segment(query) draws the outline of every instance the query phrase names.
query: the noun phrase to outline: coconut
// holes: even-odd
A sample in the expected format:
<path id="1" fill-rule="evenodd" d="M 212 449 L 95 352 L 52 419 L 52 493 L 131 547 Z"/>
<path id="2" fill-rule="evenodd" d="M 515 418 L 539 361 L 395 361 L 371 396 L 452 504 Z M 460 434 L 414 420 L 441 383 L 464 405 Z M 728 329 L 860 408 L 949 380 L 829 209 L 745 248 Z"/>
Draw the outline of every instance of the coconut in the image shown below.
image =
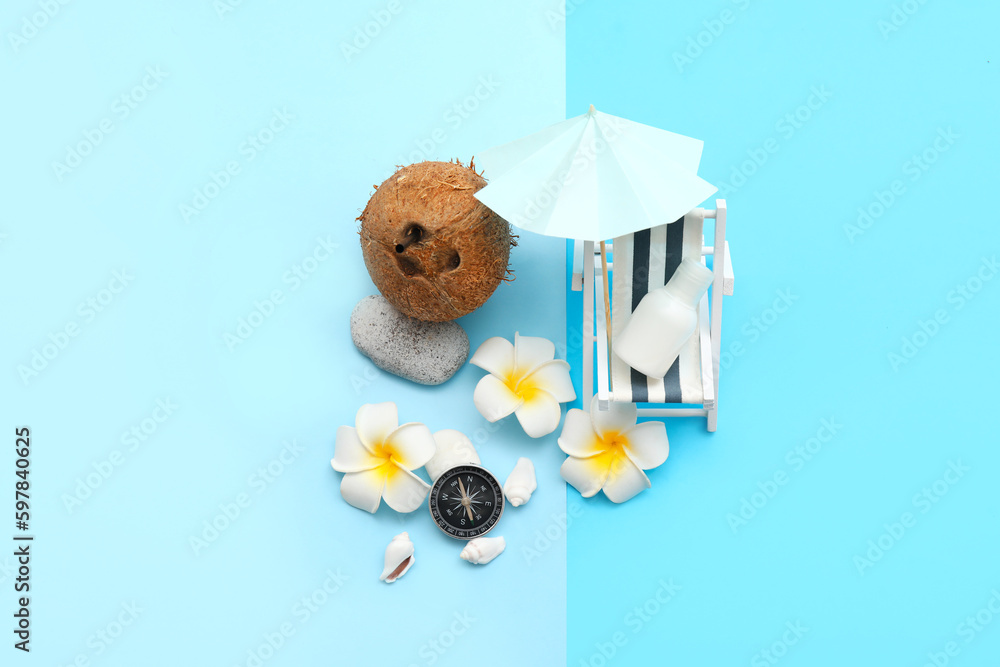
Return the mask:
<path id="1" fill-rule="evenodd" d="M 460 162 L 432 162 L 428 161 L 401 167 L 377 188 L 360 216 L 360 238 L 365 264 L 374 283 L 385 298 L 400 311 L 419 320 L 444 321 L 456 319 L 478 308 L 490 297 L 501 282 L 508 279 L 508 260 L 511 246 L 516 244 L 506 221 L 474 197 L 474 193 L 486 185 L 486 180 L 476 172 L 472 161 L 467 168 Z"/>

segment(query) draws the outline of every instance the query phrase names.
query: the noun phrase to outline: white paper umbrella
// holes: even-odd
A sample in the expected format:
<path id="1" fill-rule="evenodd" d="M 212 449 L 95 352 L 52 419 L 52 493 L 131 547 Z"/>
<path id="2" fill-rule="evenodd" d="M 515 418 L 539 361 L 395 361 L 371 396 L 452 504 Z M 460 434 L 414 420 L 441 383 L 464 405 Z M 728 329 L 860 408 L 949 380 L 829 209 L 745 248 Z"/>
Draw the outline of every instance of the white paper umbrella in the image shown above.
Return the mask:
<path id="1" fill-rule="evenodd" d="M 704 142 L 695 139 L 596 111 L 592 105 L 588 113 L 547 127 L 541 131 L 477 155 L 475 160 L 490 183 L 474 195 L 514 226 L 549 236 L 598 241 L 675 221 L 718 190 L 696 175 Z"/>

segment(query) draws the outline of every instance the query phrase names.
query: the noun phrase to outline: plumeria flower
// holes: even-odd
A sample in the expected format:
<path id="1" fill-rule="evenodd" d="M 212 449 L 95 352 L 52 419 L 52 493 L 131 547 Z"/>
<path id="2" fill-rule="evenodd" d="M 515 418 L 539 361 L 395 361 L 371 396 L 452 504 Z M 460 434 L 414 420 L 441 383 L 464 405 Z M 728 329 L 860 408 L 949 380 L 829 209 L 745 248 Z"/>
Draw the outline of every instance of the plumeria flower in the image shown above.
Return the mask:
<path id="1" fill-rule="evenodd" d="M 611 402 L 608 411 L 599 411 L 595 395 L 590 408 L 590 414 L 578 409 L 570 409 L 557 444 L 569 456 L 560 469 L 562 477 L 585 497 L 592 497 L 602 490 L 612 502 L 620 503 L 628 500 L 652 485 L 643 471 L 658 467 L 668 458 L 669 446 L 665 426 L 662 422 L 654 421 L 637 424 L 637 409 L 635 404 Z"/>
<path id="2" fill-rule="evenodd" d="M 495 422 L 514 413 L 526 433 L 535 439 L 556 431 L 561 417 L 560 403 L 576 400 L 576 396 L 569 372 L 569 364 L 562 360 L 555 360 L 555 345 L 545 338 L 521 336 L 516 332 L 513 346 L 508 340 L 498 337 L 487 339 L 477 350 L 469 362 L 489 372 L 476 386 L 473 399 L 478 410 L 488 421 Z"/>
<path id="3" fill-rule="evenodd" d="M 391 402 L 377 404 L 366 404 L 359 409 L 356 416 L 356 428 L 341 426 L 337 431 L 334 457 L 330 463 L 335 470 L 345 473 L 341 485 L 341 492 L 345 500 L 355 507 L 373 513 L 377 510 L 382 498 L 396 512 L 412 512 L 423 503 L 430 486 L 411 471 L 421 467 L 434 455 L 436 445 L 428 426 L 418 423 L 409 423 L 398 426 L 397 406 Z"/>

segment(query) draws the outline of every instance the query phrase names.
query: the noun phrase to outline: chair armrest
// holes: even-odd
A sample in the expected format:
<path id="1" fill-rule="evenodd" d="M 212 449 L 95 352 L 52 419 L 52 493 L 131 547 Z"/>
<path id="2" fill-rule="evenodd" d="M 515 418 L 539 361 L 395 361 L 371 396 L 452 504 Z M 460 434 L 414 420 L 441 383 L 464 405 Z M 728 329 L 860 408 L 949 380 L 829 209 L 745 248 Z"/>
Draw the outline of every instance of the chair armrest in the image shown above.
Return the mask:
<path id="1" fill-rule="evenodd" d="M 715 390 L 714 369 L 712 355 L 713 350 L 711 340 L 709 322 L 709 300 L 706 292 L 702 297 L 699 303 L 699 330 L 694 334 L 700 336 L 700 361 L 702 380 L 704 403 L 705 407 L 709 409 L 715 407 Z"/>
<path id="2" fill-rule="evenodd" d="M 726 295 L 732 295 L 734 292 L 734 276 L 730 252 L 730 248 L 728 240 L 725 242 L 724 253 L 723 276 L 723 293 Z"/>

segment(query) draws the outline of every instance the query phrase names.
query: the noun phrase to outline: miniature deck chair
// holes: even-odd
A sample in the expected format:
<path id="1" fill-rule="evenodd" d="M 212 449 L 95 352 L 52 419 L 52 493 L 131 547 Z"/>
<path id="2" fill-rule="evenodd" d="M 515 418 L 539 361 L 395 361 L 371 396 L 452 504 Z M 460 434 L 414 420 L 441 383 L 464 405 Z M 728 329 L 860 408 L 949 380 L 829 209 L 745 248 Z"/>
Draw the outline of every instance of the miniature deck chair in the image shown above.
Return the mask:
<path id="1" fill-rule="evenodd" d="M 639 416 L 658 417 L 706 416 L 708 431 L 715 431 L 717 426 L 722 308 L 723 295 L 733 295 L 734 280 L 728 244 L 725 239 L 726 221 L 726 201 L 719 198 L 716 210 L 695 209 L 674 222 L 614 239 L 610 246 L 611 263 L 607 262 L 593 242 L 576 241 L 573 290 L 584 290 L 583 313 L 583 397 L 593 397 L 594 343 L 597 352 L 598 408 L 607 409 L 609 401 L 662 405 L 672 407 L 638 407 Z M 646 293 L 665 284 L 684 258 L 693 257 L 705 263 L 703 256 L 712 256 L 713 283 L 698 307 L 698 326 L 663 380 L 650 378 L 629 367 L 608 349 L 624 328 L 632 312 Z M 716 219 L 713 246 L 704 246 L 703 218 Z M 605 266 L 613 284 L 609 311 L 607 307 Z"/>

